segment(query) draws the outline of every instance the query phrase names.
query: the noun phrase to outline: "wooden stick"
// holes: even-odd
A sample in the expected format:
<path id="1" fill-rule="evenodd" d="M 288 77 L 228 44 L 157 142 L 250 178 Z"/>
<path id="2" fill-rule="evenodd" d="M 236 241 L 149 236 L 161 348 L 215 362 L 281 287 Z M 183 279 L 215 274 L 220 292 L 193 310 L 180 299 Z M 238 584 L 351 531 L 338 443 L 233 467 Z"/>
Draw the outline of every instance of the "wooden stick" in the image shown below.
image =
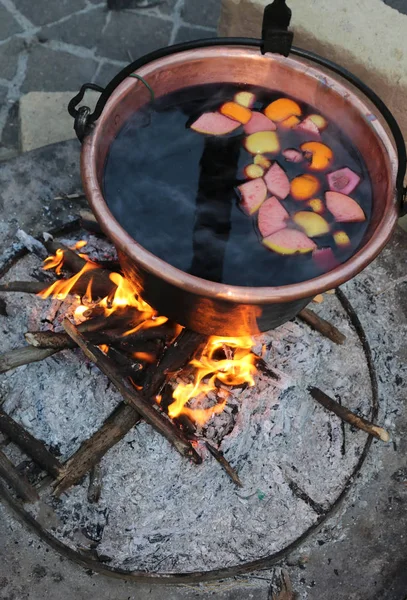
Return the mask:
<path id="1" fill-rule="evenodd" d="M 35 438 L 18 423 L 3 411 L 0 408 L 0 431 L 6 435 L 23 450 L 31 458 L 41 467 L 54 477 L 58 477 L 62 469 L 62 465 L 58 460 L 46 447 L 44 443 Z"/>
<path id="2" fill-rule="evenodd" d="M 92 212 L 84 210 L 79 211 L 81 227 L 84 229 L 92 233 L 99 235 L 104 236 L 104 234 L 100 226 Z"/>
<path id="3" fill-rule="evenodd" d="M 0 475 L 14 490 L 25 502 L 34 503 L 39 500 L 39 496 L 36 491 L 26 479 L 18 472 L 16 468 L 4 453 L 0 451 Z"/>
<path id="4" fill-rule="evenodd" d="M 389 442 L 390 436 L 388 432 L 382 428 L 374 424 L 362 417 L 360 417 L 345 407 L 335 401 L 319 389 L 314 387 L 309 387 L 309 392 L 314 399 L 328 410 L 335 414 L 344 421 L 385 442 Z"/>
<path id="5" fill-rule="evenodd" d="M 146 378 L 146 382 L 144 386 L 144 394 L 152 397 L 157 395 L 165 382 L 167 377 L 183 367 L 185 364 L 207 340 L 207 336 L 199 334 L 187 329 L 184 329 L 173 344 L 168 349 L 157 368 L 151 369 Z"/>
<path id="6" fill-rule="evenodd" d="M 32 346 L 28 346 L 15 349 L 0 355 L 0 373 L 3 373 L 21 366 L 43 360 L 51 356 L 57 352 L 57 350 L 50 348 L 36 348 Z"/>
<path id="7" fill-rule="evenodd" d="M 96 465 L 107 452 L 111 448 L 121 440 L 138 422 L 140 418 L 137 412 L 129 405 L 122 403 L 105 422 L 100 430 L 82 444 L 78 451 L 65 463 L 62 474 L 56 484 L 54 492 L 57 497 L 81 480 L 84 475 Z M 140 334 L 145 335 L 149 333 L 152 334 L 161 328 L 155 328 L 138 332 L 134 336 Z M 161 371 L 161 379 L 157 384 L 159 388 L 165 383 L 166 375 Z M 176 352 L 171 352 L 172 359 L 178 361 Z M 179 335 L 177 339 L 179 348 L 181 340 Z M 165 354 L 170 352 L 171 346 L 167 349 Z M 168 325 L 166 324 L 162 326 L 163 329 Z M 170 333 L 173 334 L 173 328 Z M 166 361 L 168 365 L 170 361 Z"/>
<path id="8" fill-rule="evenodd" d="M 217 449 L 208 442 L 206 440 L 205 445 L 210 453 L 219 463 L 233 482 L 239 487 L 244 487 L 237 473 L 224 456 L 223 452 Z"/>
<path id="9" fill-rule="evenodd" d="M 12 281 L 14 282 L 4 283 L 0 284 L 0 292 L 13 292 L 35 294 L 39 293 L 51 285 L 53 281 L 48 282 L 28 281 Z"/>
<path id="10" fill-rule="evenodd" d="M 97 367 L 109 378 L 122 395 L 126 403 L 130 404 L 149 424 L 166 438 L 176 449 L 183 456 L 189 458 L 197 464 L 201 463 L 201 458 L 193 447 L 169 421 L 144 399 L 140 393 L 119 375 L 113 361 L 104 355 L 98 348 L 87 342 L 83 336 L 66 317 L 62 323 L 66 331 L 82 350 L 87 357 L 94 362 Z"/>
<path id="11" fill-rule="evenodd" d="M 54 495 L 59 496 L 68 489 L 79 482 L 95 465 L 99 463 L 103 456 L 115 445 L 139 422 L 140 418 L 137 412 L 131 406 L 122 403 L 108 418 L 100 429 L 93 434 L 88 440 L 84 441 L 78 450 L 68 460 L 64 465 L 59 477 L 55 484 Z"/>
<path id="12" fill-rule="evenodd" d="M 320 317 L 315 313 L 309 309 L 305 308 L 298 315 L 299 318 L 321 334 L 329 339 L 336 344 L 341 345 L 345 342 L 346 336 L 341 332 L 333 325 Z"/>

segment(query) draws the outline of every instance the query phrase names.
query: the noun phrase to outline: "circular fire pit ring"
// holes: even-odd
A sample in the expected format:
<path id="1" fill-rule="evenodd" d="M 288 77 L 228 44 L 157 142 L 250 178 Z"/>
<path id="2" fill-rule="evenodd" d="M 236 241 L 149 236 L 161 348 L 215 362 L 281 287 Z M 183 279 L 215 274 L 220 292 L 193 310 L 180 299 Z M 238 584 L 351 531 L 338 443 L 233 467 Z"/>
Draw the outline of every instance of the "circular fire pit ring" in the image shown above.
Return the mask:
<path id="1" fill-rule="evenodd" d="M 77 540 L 65 543 L 61 534 L 57 534 L 49 525 L 45 527 L 41 519 L 37 519 L 32 507 L 26 506 L 14 497 L 7 487 L 0 483 L 0 497 L 17 513 L 19 517 L 45 541 L 63 555 L 92 570 L 109 576 L 131 580 L 161 583 L 174 583 L 201 582 L 234 576 L 251 571 L 269 567 L 289 554 L 322 525 L 341 504 L 352 485 L 366 458 L 373 439 L 360 432 L 351 433 L 347 443 L 352 447 L 342 451 L 352 453 L 354 460 L 344 479 L 337 485 L 335 494 L 327 495 L 327 502 L 318 501 L 318 497 L 312 498 L 307 489 L 306 477 L 296 481 L 296 466 L 291 467 L 288 458 L 282 468 L 278 466 L 275 472 L 273 481 L 275 486 L 291 490 L 293 501 L 293 510 L 287 512 L 286 516 L 292 515 L 299 503 L 305 511 L 303 515 L 306 521 L 304 529 L 292 535 L 290 540 L 281 547 L 267 555 L 263 554 L 259 559 L 245 558 L 243 547 L 241 553 L 242 559 L 233 563 L 229 561 L 222 561 L 222 553 L 218 558 L 219 565 L 229 563 L 226 567 L 217 567 L 206 569 L 195 569 L 191 571 L 179 569 L 167 571 L 163 565 L 163 569 L 155 572 L 144 567 L 140 569 L 134 568 L 135 554 L 132 560 L 123 561 L 130 566 L 129 571 L 122 566 L 109 564 L 102 561 L 111 560 L 111 557 L 104 555 L 105 548 L 102 553 L 97 553 L 94 545 L 84 549 Z M 270 389 L 264 379 L 259 387 L 260 391 L 247 392 L 245 396 L 241 396 L 243 403 L 250 407 L 246 413 L 242 410 L 242 418 L 226 441 L 226 452 L 231 451 L 233 463 L 239 456 L 233 456 L 233 447 L 243 443 L 244 437 L 244 425 L 251 427 L 255 426 L 259 433 L 253 437 L 253 444 L 262 436 L 273 444 L 277 438 L 286 439 L 292 435 L 291 442 L 295 447 L 295 434 L 302 435 L 305 429 L 309 431 L 309 437 L 313 437 L 316 428 L 323 426 L 326 430 L 323 437 L 330 440 L 329 445 L 340 447 L 339 455 L 343 448 L 343 440 L 338 438 L 340 431 L 344 431 L 342 424 L 336 417 L 330 416 L 320 407 L 315 408 L 314 417 L 309 420 L 308 415 L 313 401 L 303 396 L 304 409 L 302 415 L 294 412 L 299 405 L 295 405 L 295 400 L 290 390 L 295 389 L 293 382 L 287 384 L 287 390 L 278 389 L 276 399 L 281 393 L 283 408 L 271 407 L 272 402 Z M 347 297 L 342 291 L 338 290 L 337 295 L 338 303 L 333 296 L 326 303 L 332 305 L 332 310 L 336 317 L 347 317 L 339 327 L 345 327 L 348 334 L 352 329 L 355 340 L 351 346 L 359 345 L 360 356 L 364 358 L 367 368 L 364 373 L 359 373 L 358 379 L 365 383 L 365 389 L 361 386 L 361 396 L 366 397 L 361 411 L 373 421 L 377 418 L 378 408 L 378 391 L 376 374 L 371 351 L 368 341 L 357 315 Z M 280 359 L 288 349 L 298 357 L 303 353 L 318 354 L 316 361 L 307 366 L 306 371 L 310 373 L 308 382 L 310 385 L 316 363 L 322 360 L 321 356 L 331 353 L 332 342 L 322 339 L 322 350 L 315 349 L 321 338 L 305 326 L 302 332 L 296 331 L 300 327 L 293 323 L 293 329 L 289 323 L 283 329 L 288 327 L 282 335 L 280 331 L 271 332 L 274 357 L 270 360 L 275 359 L 282 374 L 286 373 L 285 368 L 278 361 L 278 355 L 281 350 Z M 269 512 L 273 513 L 274 507 L 272 494 L 278 492 L 277 488 L 271 491 L 250 486 L 248 490 L 244 488 L 240 491 L 234 490 L 233 484 L 226 478 L 222 471 L 216 471 L 216 465 L 211 464 L 211 471 L 213 478 L 213 503 L 218 495 L 222 498 L 226 488 L 230 496 L 231 512 L 241 505 L 250 512 L 251 510 L 258 511 L 263 502 L 271 502 L 271 507 Z M 199 469 L 203 468 L 210 461 L 210 457 L 205 457 L 203 467 L 188 466 L 187 473 L 183 476 L 188 480 L 192 473 L 191 489 L 199 483 Z M 239 463 L 242 471 L 241 475 L 244 485 L 250 476 L 250 472 L 256 467 Z M 274 428 L 281 426 L 281 432 L 275 432 L 271 438 L 269 428 L 265 428 L 265 415 L 269 418 L 271 423 L 274 418 Z M 23 253 L 19 252 L 9 263 L 19 270 Z M 295 349 L 293 340 L 297 334 L 297 345 L 307 346 L 307 335 L 313 343 L 306 348 Z M 167 454 L 172 456 L 172 450 L 166 446 L 163 454 L 161 448 L 157 449 L 159 459 Z M 286 431 L 285 417 L 296 423 L 293 430 Z M 152 540 L 152 544 L 165 544 L 169 534 L 164 532 L 161 541 Z M 148 426 L 143 425 L 142 444 L 151 438 L 146 436 Z M 180 510 L 182 513 L 182 494 L 186 483 L 180 482 Z M 166 465 L 161 464 L 161 478 L 166 478 Z M 42 367 L 35 365 L 30 365 L 30 375 Z M 50 509 L 62 512 L 59 506 L 50 502 Z M 178 468 L 183 471 L 186 461 L 179 459 Z M 264 401 L 264 391 L 267 391 L 268 406 L 261 406 Z M 247 538 L 249 543 L 254 534 L 248 527 Z M 59 360 L 58 369 L 63 370 L 65 361 Z M 196 539 L 197 551 L 202 552 L 199 539 Z M 339 365 L 335 363 L 334 373 L 338 376 Z M 272 409 L 277 411 L 272 420 L 269 413 Z M 128 448 L 132 441 L 120 442 Z M 240 498 L 235 505 L 233 497 L 238 494 Z M 337 460 L 334 451 L 331 457 L 332 463 Z M 76 494 L 78 491 L 70 490 L 67 495 L 68 500 L 70 494 Z M 230 530 L 231 539 L 234 534 L 234 524 Z M 259 532 L 259 537 L 267 533 L 267 529 Z M 306 455 L 307 449 L 304 445 L 305 465 L 307 460 Z M 64 230 L 59 233 L 66 236 L 69 230 Z M 360 408 L 359 399 L 355 399 L 357 408 Z M 316 448 L 322 462 L 322 452 Z M 269 459 L 269 469 L 275 468 Z M 338 378 L 332 385 L 337 389 Z M 173 467 L 175 463 L 168 463 L 167 468 Z M 301 454 L 302 448 L 300 443 L 297 449 Z M 110 487 L 114 488 L 118 481 L 114 481 Z M 216 528 L 208 523 L 208 528 L 212 530 Z M 327 473 L 325 479 L 329 480 L 331 473 Z M 320 384 L 325 386 L 325 390 L 328 384 L 324 381 Z M 251 461 L 249 448 L 247 461 Z M 14 376 L 16 381 L 19 376 L 17 371 Z M 210 480 L 204 479 L 207 487 Z M 142 478 L 139 486 L 144 487 Z M 290 365 L 286 364 L 287 370 L 290 371 Z M 172 498 L 170 502 L 176 502 L 176 498 Z M 271 541 L 267 538 L 265 546 Z M 98 372 L 96 377 L 103 378 Z M 69 232 L 74 230 L 71 224 Z M 259 399 L 257 407 L 256 393 Z M 294 528 L 299 524 L 294 521 Z M 8 270 L 4 268 L 2 275 Z M 345 403 L 349 405 L 349 397 Z M 290 524 L 289 518 L 285 526 Z M 359 441 L 354 443 L 356 436 Z M 117 452 L 117 447 L 111 452 Z M 154 506 L 150 509 L 154 513 Z M 246 454 L 241 450 L 241 455 Z M 66 501 L 63 497 L 62 504 Z M 287 336 L 291 341 L 287 342 Z M 350 406 L 354 410 L 356 406 Z M 371 391 L 367 393 L 369 387 Z"/>

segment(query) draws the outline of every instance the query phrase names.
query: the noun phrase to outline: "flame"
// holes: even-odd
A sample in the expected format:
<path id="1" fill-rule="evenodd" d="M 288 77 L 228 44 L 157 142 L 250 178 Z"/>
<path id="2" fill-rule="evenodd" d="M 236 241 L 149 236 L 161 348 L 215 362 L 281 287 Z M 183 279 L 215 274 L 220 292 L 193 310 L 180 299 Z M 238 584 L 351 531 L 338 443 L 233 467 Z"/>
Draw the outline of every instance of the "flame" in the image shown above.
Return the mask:
<path id="1" fill-rule="evenodd" d="M 151 364 L 155 362 L 156 358 L 156 356 L 152 353 L 145 352 L 139 351 L 140 352 L 135 352 L 134 351 L 133 356 L 136 360 L 140 360 Z"/>
<path id="2" fill-rule="evenodd" d="M 75 250 L 79 250 L 86 246 L 88 242 L 84 240 L 79 240 L 81 241 L 76 242 L 74 246 L 71 249 L 75 251 Z"/>
<path id="3" fill-rule="evenodd" d="M 253 343 L 252 338 L 248 336 L 239 338 L 225 338 L 213 336 L 208 340 L 207 345 L 200 359 L 194 359 L 189 363 L 195 368 L 194 383 L 179 383 L 173 394 L 174 402 L 169 406 L 168 413 L 171 418 L 175 418 L 184 413 L 199 425 L 203 425 L 215 414 L 222 413 L 227 402 L 227 398 L 210 408 L 191 408 L 187 405 L 190 400 L 217 389 L 216 381 L 230 386 L 247 384 L 251 387 L 255 385 L 254 376 L 256 372 L 256 362 L 257 358 L 251 351 Z M 216 359 L 216 353 L 226 348 L 235 350 L 233 358 Z M 209 380 L 203 381 L 209 376 Z"/>
<path id="4" fill-rule="evenodd" d="M 97 264 L 91 262 L 87 262 L 83 267 L 77 274 L 70 278 L 66 280 L 58 280 L 49 286 L 49 287 L 38 294 L 41 298 L 45 299 L 51 296 L 60 300 L 64 300 L 78 281 L 86 272 L 99 268 Z"/>
<path id="5" fill-rule="evenodd" d="M 45 270 L 55 269 L 56 274 L 60 274 L 62 270 L 64 259 L 64 253 L 62 249 L 57 249 L 56 254 L 52 256 L 47 257 L 44 261 L 43 268 Z"/>
<path id="6" fill-rule="evenodd" d="M 100 346 L 99 344 L 99 349 L 106 354 L 109 352 L 109 346 L 106 344 L 101 344 Z"/>

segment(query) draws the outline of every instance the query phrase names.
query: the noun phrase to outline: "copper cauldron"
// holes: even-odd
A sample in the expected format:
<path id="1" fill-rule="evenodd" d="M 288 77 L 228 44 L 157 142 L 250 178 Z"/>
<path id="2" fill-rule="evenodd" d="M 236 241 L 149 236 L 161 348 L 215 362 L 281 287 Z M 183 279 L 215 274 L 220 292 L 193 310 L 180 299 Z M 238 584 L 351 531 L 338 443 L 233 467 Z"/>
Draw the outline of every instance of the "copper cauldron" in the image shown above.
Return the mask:
<path id="1" fill-rule="evenodd" d="M 142 292 L 143 298 L 162 314 L 197 332 L 229 336 L 252 334 L 274 328 L 298 314 L 316 294 L 339 286 L 357 274 L 375 258 L 390 239 L 400 213 L 403 196 L 403 182 L 406 165 L 405 146 L 399 129 L 390 112 L 377 96 L 361 82 L 338 66 L 310 53 L 294 48 L 290 49 L 289 57 L 265 51 L 264 40 L 240 39 L 212 39 L 177 45 L 161 50 L 142 58 L 125 69 L 104 90 L 88 83 L 70 103 L 70 113 L 75 116 L 75 129 L 83 144 L 81 166 L 83 183 L 88 201 L 103 230 L 116 246 L 124 273 Z M 250 288 L 214 283 L 182 272 L 150 253 L 134 240 L 113 217 L 104 199 L 102 182 L 105 162 L 110 145 L 130 115 L 150 100 L 149 90 L 137 79 L 128 76 L 134 72 L 149 84 L 158 97 L 181 88 L 203 83 L 229 82 L 239 84 L 246 83 L 274 89 L 310 104 L 344 130 L 361 152 L 370 174 L 373 190 L 373 215 L 364 239 L 358 251 L 348 261 L 326 274 L 301 283 L 277 287 Z M 102 95 L 93 115 L 87 107 L 75 108 L 87 87 L 100 90 Z"/>

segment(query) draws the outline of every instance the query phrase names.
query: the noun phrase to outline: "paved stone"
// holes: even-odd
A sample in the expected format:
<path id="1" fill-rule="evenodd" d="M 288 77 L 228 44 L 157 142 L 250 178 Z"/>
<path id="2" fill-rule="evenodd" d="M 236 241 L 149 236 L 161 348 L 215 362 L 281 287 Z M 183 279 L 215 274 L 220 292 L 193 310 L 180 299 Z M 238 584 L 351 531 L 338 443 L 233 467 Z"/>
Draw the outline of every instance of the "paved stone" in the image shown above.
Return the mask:
<path id="1" fill-rule="evenodd" d="M 213 37 L 217 37 L 217 33 L 216 29 L 211 30 L 207 30 L 187 25 L 182 25 L 178 31 L 174 42 L 178 43 L 185 42 L 193 40 L 202 39 Z"/>
<path id="2" fill-rule="evenodd" d="M 55 92 L 51 93 L 41 92 L 30 92 L 20 99 L 21 150 L 24 152 L 58 142 L 76 138 L 73 126 L 74 122 L 67 109 L 68 104 L 77 91 L 69 92 Z M 93 108 L 99 96 L 97 92 L 87 91 L 82 104 Z"/>
<path id="3" fill-rule="evenodd" d="M 2 145 L 8 148 L 20 148 L 19 138 L 20 140 L 20 130 L 18 120 L 19 104 L 17 101 L 11 104 L 7 119 L 2 133 L 1 140 Z"/>
<path id="4" fill-rule="evenodd" d="M 16 37 L 12 38 L 1 46 L 0 59 L 0 77 L 4 79 L 11 80 L 15 75 L 17 67 L 18 56 L 24 47 L 24 42 L 21 38 Z"/>
<path id="5" fill-rule="evenodd" d="M 96 70 L 97 64 L 95 60 L 87 58 L 81 58 L 65 52 L 52 50 L 42 45 L 38 44 L 32 50 L 29 56 L 27 68 L 27 75 L 21 90 L 22 92 L 37 91 L 66 91 L 79 89 L 83 83 L 91 81 Z"/>
<path id="6" fill-rule="evenodd" d="M 177 0 L 162 0 L 158 6 L 158 9 L 160 13 L 168 15 L 172 13 L 177 2 Z"/>
<path id="7" fill-rule="evenodd" d="M 43 27 L 39 35 L 41 41 L 52 40 L 56 40 L 66 43 L 87 48 L 92 48 L 98 45 L 103 36 L 103 28 L 106 22 L 107 12 L 104 7 L 95 7 L 95 9 L 83 14 L 79 14 L 73 15 L 68 19 L 60 23 Z"/>
<path id="8" fill-rule="evenodd" d="M 41 2 L 37 0 L 17 0 L 16 5 L 19 11 L 35 25 L 42 25 L 56 21 L 78 10 L 83 9 L 86 5 L 85 0 L 50 0 Z"/>
<path id="9" fill-rule="evenodd" d="M 130 55 L 134 60 L 142 55 L 164 46 L 168 45 L 173 26 L 172 22 L 144 14 L 141 11 L 136 13 L 124 11 L 125 12 L 112 12 L 110 21 L 105 29 L 100 43 L 97 48 L 97 53 L 102 56 L 108 57 L 115 60 L 129 62 Z"/>
<path id="10" fill-rule="evenodd" d="M 101 67 L 96 78 L 95 78 L 94 82 L 100 86 L 104 87 L 120 72 L 121 68 L 120 66 L 114 65 L 110 63 L 104 63 Z M 130 59 L 127 60 L 130 62 Z"/>
<path id="11" fill-rule="evenodd" d="M 395 9 L 404 14 L 407 14 L 407 0 L 383 0 L 385 3 Z"/>
<path id="12" fill-rule="evenodd" d="M 0 41 L 22 31 L 22 27 L 21 27 L 10 13 L 4 6 L 0 5 Z"/>
<path id="13" fill-rule="evenodd" d="M 295 45 L 315 52 L 344 66 L 372 88 L 390 108 L 398 121 L 407 140 L 407 106 L 405 102 L 407 95 L 407 71 L 406 67 L 407 53 L 407 16 L 392 9 L 381 0 L 341 0 L 341 2 L 330 2 L 326 0 L 290 0 L 289 4 L 293 12 L 292 27 L 295 34 Z M 222 14 L 219 30 L 221 35 L 260 37 L 263 10 L 270 0 L 222 0 Z"/>
<path id="14" fill-rule="evenodd" d="M 220 14 L 220 9 L 218 0 L 205 0 L 204 2 L 201 0 L 187 0 L 182 11 L 182 16 L 183 20 L 190 23 L 203 25 L 209 27 L 217 27 Z"/>

